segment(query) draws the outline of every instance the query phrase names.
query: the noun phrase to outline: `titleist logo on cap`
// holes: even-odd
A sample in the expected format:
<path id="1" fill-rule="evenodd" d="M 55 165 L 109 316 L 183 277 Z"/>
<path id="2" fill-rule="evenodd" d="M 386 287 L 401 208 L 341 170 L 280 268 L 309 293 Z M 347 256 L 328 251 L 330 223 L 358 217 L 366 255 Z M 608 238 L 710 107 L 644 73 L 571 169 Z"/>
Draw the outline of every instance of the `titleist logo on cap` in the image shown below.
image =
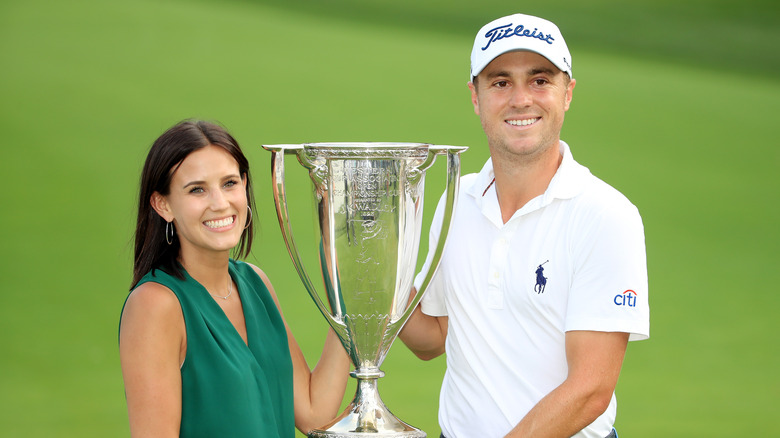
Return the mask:
<path id="1" fill-rule="evenodd" d="M 511 22 L 510 24 L 499 26 L 490 30 L 485 33 L 485 36 L 488 40 L 487 44 L 480 49 L 484 51 L 494 42 L 506 38 L 516 36 L 534 38 L 538 39 L 552 45 L 554 40 L 553 36 L 550 34 L 545 35 L 544 33 L 540 32 L 537 33 L 538 29 L 536 27 L 532 32 L 521 24 L 513 28 L 512 29 L 513 24 Z"/>

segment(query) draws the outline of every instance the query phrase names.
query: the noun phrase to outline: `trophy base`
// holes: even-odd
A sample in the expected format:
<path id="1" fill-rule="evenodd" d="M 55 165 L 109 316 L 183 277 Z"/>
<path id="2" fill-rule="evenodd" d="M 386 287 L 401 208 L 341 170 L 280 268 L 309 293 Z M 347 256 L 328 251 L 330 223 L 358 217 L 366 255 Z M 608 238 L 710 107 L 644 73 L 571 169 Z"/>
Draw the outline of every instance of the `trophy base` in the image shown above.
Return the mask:
<path id="1" fill-rule="evenodd" d="M 401 432 L 338 432 L 334 431 L 312 430 L 307 437 L 312 438 L 426 438 L 427 436 L 425 432 L 416 429 L 411 431 Z"/>
<path id="2" fill-rule="evenodd" d="M 384 374 L 377 370 L 377 374 L 352 373 L 358 380 L 357 392 L 354 399 L 342 414 L 322 429 L 315 429 L 308 434 L 308 438 L 427 438 L 426 433 L 402 421 L 390 412 L 380 398 L 376 388 L 377 378 Z"/>
<path id="3" fill-rule="evenodd" d="M 381 427 L 364 429 L 355 426 L 359 421 L 356 414 L 348 411 L 353 410 L 353 406 L 350 406 L 347 412 L 336 420 L 336 423 L 324 430 L 316 429 L 311 431 L 308 435 L 309 438 L 427 438 L 426 433 L 403 422 L 391 414 L 390 417 L 382 418 L 383 425 Z"/>

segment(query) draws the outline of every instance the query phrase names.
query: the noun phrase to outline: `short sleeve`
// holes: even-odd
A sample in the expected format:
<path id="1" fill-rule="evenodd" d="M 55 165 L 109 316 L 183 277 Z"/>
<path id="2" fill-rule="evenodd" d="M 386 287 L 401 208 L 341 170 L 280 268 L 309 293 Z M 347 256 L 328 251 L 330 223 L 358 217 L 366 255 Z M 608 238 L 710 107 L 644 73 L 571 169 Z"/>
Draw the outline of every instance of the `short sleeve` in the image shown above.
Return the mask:
<path id="1" fill-rule="evenodd" d="M 629 340 L 640 340 L 649 338 L 649 316 L 648 283 L 644 229 L 638 210 L 626 200 L 611 207 L 575 217 L 574 228 L 579 230 L 576 242 L 572 248 L 574 268 L 568 303 L 565 330 L 586 330 L 610 332 L 625 332 L 630 334 Z"/>

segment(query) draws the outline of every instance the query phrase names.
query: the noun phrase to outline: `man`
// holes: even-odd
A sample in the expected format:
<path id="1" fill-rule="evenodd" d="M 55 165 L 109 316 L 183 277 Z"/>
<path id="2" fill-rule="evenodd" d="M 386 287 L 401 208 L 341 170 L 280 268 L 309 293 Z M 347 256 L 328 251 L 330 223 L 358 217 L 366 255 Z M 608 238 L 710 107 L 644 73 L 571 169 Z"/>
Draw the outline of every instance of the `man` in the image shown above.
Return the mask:
<path id="1" fill-rule="evenodd" d="M 572 58 L 558 27 L 545 19 L 518 14 L 492 21 L 478 32 L 471 56 L 470 97 L 486 135 L 491 156 L 479 174 L 464 175 L 444 255 L 424 299 L 401 333 L 402 342 L 424 360 L 447 352 L 447 369 L 441 389 L 439 419 L 443 436 L 450 438 L 497 437 L 615 437 L 616 402 L 614 393 L 628 341 L 649 337 L 649 312 L 644 232 L 639 212 L 623 195 L 600 180 L 573 159 L 568 145 L 560 140 L 560 131 L 573 97 Z M 440 203 L 432 227 L 430 248 L 435 248 L 442 219 Z M 414 282 L 419 289 L 432 255 Z"/>

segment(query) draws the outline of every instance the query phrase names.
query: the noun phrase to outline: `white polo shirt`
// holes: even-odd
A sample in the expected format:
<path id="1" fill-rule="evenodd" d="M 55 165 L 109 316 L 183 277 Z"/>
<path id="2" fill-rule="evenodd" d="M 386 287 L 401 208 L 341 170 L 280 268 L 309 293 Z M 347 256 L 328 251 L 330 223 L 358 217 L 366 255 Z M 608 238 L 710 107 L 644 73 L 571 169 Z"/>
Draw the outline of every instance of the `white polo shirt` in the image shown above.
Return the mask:
<path id="1" fill-rule="evenodd" d="M 649 335 L 648 288 L 643 224 L 637 209 L 619 192 L 591 174 L 588 169 L 575 162 L 567 145 L 561 141 L 562 162 L 544 194 L 530 201 L 504 225 L 494 188 L 492 160 L 488 160 L 480 173 L 463 176 L 454 217 L 440 265 L 422 301 L 422 312 L 434 316 L 450 316 L 446 342 L 447 368 L 441 389 L 439 419 L 443 432 L 448 438 L 501 437 L 510 431 L 538 401 L 564 381 L 567 375 L 564 336 L 569 330 L 582 330 L 630 333 L 630 340 L 646 339 Z M 615 395 L 605 413 L 575 437 L 604 437 L 611 431 L 616 415 Z M 440 201 L 431 230 L 430 248 L 436 248 L 443 206 Z M 430 262 L 431 253 L 414 285 L 419 289 Z"/>

